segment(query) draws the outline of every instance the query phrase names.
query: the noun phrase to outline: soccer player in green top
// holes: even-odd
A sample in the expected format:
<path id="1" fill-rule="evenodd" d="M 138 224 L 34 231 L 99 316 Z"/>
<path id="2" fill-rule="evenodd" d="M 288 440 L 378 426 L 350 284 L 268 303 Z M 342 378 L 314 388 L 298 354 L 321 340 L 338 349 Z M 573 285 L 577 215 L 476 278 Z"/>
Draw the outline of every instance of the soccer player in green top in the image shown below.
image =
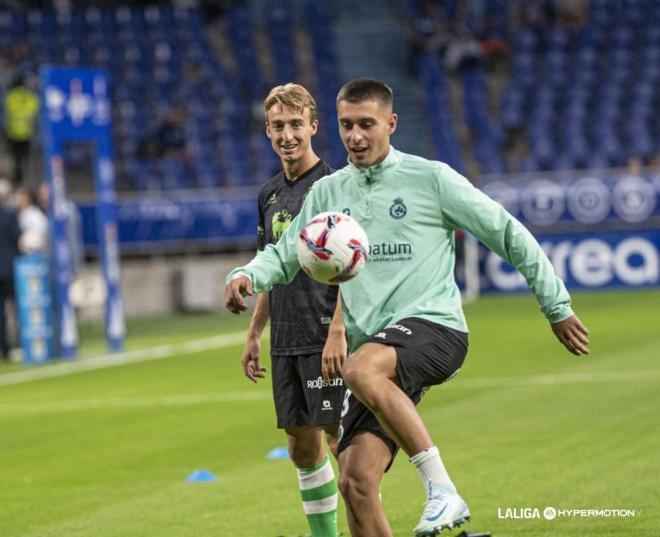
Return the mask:
<path id="1" fill-rule="evenodd" d="M 391 88 L 376 79 L 357 79 L 346 84 L 337 95 L 337 108 L 340 134 L 349 156 L 348 166 L 315 183 L 300 212 L 276 246 L 270 247 L 244 267 L 237 268 L 227 276 L 226 306 L 236 314 L 246 308 L 242 294 L 265 291 L 273 285 L 290 281 L 299 269 L 295 249 L 300 230 L 311 217 L 323 211 L 349 212 L 365 228 L 371 245 L 367 264 L 358 277 L 340 285 L 345 325 L 351 354 L 340 371 L 348 389 L 342 411 L 339 448 L 339 487 L 346 502 L 349 526 L 353 537 L 392 537 L 392 532 L 378 497 L 379 485 L 398 448 L 403 449 L 422 479 L 426 496 L 425 509 L 414 531 L 416 536 L 433 535 L 466 522 L 471 514 L 450 478 L 439 453 L 415 407 L 428 387 L 447 381 L 459 371 L 467 351 L 467 327 L 453 273 L 455 256 L 454 231 L 460 228 L 468 230 L 525 276 L 558 340 L 575 355 L 588 354 L 587 329 L 572 311 L 569 295 L 540 246 L 523 225 L 446 164 L 399 152 L 388 143 L 397 126 Z"/>
<path id="2" fill-rule="evenodd" d="M 344 391 L 343 380 L 338 378 L 324 380 L 322 376 L 340 369 L 347 352 L 345 334 L 336 286 L 321 285 L 300 271 L 289 285 L 275 285 L 270 291 L 258 294 L 241 362 L 246 377 L 255 382 L 265 376 L 265 369 L 260 362 L 260 337 L 270 317 L 270 344 L 273 392 L 278 427 L 286 431 L 290 457 L 296 468 L 304 509 L 313 537 L 337 537 L 337 487 L 332 466 L 323 445 L 325 435 L 332 451 L 336 451 L 338 427 Z M 264 102 L 267 135 L 284 168 L 260 188 L 258 196 L 258 251 L 278 241 L 302 206 L 304 198 L 314 182 L 335 171 L 316 155 L 311 142 L 318 125 L 316 103 L 310 93 L 301 85 L 291 83 L 272 88 Z"/>

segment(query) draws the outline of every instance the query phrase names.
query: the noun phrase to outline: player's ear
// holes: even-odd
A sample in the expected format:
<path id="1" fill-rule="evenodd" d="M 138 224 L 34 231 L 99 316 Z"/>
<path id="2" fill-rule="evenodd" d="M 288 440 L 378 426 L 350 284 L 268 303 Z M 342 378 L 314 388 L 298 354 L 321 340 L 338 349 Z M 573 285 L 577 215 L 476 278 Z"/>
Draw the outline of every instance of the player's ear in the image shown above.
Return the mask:
<path id="1" fill-rule="evenodd" d="M 271 139 L 270 125 L 268 121 L 266 121 L 265 124 L 265 128 L 267 137 L 270 139 Z"/>
<path id="2" fill-rule="evenodd" d="M 392 113 L 388 121 L 388 131 L 389 135 L 393 135 L 396 130 L 398 119 L 398 117 L 396 113 Z"/>
<path id="3" fill-rule="evenodd" d="M 312 121 L 310 126 L 311 130 L 312 136 L 316 134 L 318 130 L 318 120 L 316 119 Z"/>

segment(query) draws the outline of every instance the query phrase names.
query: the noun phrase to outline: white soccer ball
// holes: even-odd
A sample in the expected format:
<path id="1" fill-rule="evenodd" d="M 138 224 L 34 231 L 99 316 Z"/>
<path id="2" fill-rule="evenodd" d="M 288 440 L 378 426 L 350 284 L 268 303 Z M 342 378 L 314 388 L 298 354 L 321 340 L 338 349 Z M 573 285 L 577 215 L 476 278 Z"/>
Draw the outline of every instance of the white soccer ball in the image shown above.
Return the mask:
<path id="1" fill-rule="evenodd" d="M 350 280 L 360 272 L 366 263 L 369 249 L 367 234 L 357 221 L 348 215 L 336 212 L 325 212 L 317 215 L 310 220 L 300 233 L 297 245 L 297 257 L 302 268 L 310 277 L 322 283 L 334 285 Z"/>

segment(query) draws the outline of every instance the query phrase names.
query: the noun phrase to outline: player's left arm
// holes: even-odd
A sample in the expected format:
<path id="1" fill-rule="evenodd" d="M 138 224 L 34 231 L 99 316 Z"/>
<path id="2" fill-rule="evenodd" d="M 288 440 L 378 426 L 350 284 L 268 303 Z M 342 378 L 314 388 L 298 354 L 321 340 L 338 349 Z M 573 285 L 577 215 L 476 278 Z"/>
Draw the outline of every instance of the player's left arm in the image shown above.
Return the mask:
<path id="1" fill-rule="evenodd" d="M 304 201 L 300 212 L 293 220 L 276 244 L 270 244 L 246 265 L 232 270 L 226 277 L 225 298 L 226 307 L 234 313 L 239 313 L 248 307 L 242 297 L 256 293 L 270 291 L 274 285 L 290 283 L 300 269 L 296 253 L 296 245 L 300 232 L 310 218 L 317 213 L 313 186 L 309 194 Z"/>
<path id="2" fill-rule="evenodd" d="M 589 332 L 587 328 L 574 313 L 572 316 L 562 321 L 551 324 L 552 330 L 559 341 L 572 353 L 576 355 L 583 355 L 591 354 L 587 346 L 589 343 L 588 337 Z"/>
<path id="3" fill-rule="evenodd" d="M 322 374 L 325 379 L 335 378 L 341 376 L 341 370 L 344 362 L 347 356 L 347 344 L 342 308 L 341 295 L 338 291 L 335 311 L 329 327 L 328 334 L 322 355 Z"/>
<path id="4" fill-rule="evenodd" d="M 447 166 L 442 167 L 438 183 L 443 216 L 456 227 L 466 229 L 521 273 L 536 296 L 542 311 L 550 323 L 553 331 L 561 343 L 572 353 L 578 355 L 589 353 L 587 336 L 588 330 L 572 310 L 570 297 L 561 279 L 557 276 L 549 259 L 529 230 L 499 204 L 474 187 L 466 178 Z"/>

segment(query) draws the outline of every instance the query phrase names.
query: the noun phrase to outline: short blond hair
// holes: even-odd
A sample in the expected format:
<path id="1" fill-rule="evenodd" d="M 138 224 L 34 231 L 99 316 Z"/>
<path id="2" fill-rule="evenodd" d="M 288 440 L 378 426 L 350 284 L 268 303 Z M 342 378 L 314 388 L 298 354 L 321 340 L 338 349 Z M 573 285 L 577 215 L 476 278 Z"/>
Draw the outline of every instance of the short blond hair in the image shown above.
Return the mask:
<path id="1" fill-rule="evenodd" d="M 311 94 L 301 85 L 293 83 L 287 83 L 287 84 L 274 87 L 270 92 L 264 101 L 264 109 L 267 123 L 268 121 L 268 112 L 276 103 L 288 107 L 299 112 L 303 113 L 306 107 L 309 109 L 311 123 L 317 119 L 317 106 L 315 101 Z"/>

